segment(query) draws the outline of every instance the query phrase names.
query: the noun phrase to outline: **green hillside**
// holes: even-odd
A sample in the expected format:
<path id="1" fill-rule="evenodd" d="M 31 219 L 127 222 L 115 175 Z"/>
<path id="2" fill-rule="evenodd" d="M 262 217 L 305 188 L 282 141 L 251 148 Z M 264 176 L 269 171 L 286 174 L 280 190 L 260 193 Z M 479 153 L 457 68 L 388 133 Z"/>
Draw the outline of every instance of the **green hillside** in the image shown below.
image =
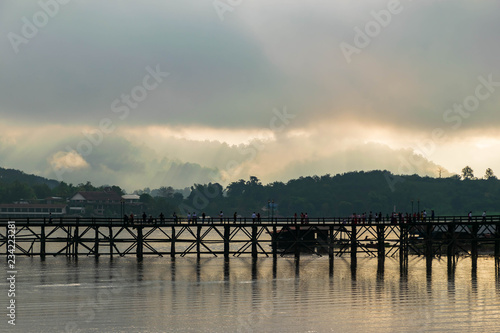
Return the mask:
<path id="1" fill-rule="evenodd" d="M 269 213 L 278 216 L 289 216 L 303 212 L 312 217 L 329 216 L 346 216 L 356 213 L 381 212 L 385 215 L 395 210 L 402 213 L 434 210 L 437 215 L 465 215 L 470 211 L 479 215 L 484 209 L 489 214 L 500 214 L 500 181 L 494 177 L 487 179 L 469 179 L 463 180 L 459 177 L 441 178 L 421 177 L 417 175 L 397 176 L 385 171 L 372 171 L 368 172 L 351 172 L 342 174 L 304 177 L 283 182 L 264 184 L 256 177 L 245 180 L 236 181 L 225 187 L 216 183 L 192 185 L 190 194 L 186 197 L 166 184 L 162 188 L 141 194 L 141 201 L 147 206 L 148 214 L 157 215 L 162 212 L 168 217 L 174 212 L 182 215 L 195 211 L 199 214 L 203 212 L 211 216 L 217 216 L 222 209 L 226 217 L 235 214 L 248 217 L 255 212 L 266 218 Z M 96 191 L 105 187 L 95 187 L 89 182 L 75 186 L 9 169 L 0 169 L 0 203 L 10 203 L 14 201 L 43 199 L 52 196 L 67 198 L 79 191 Z M 123 193 L 119 186 L 112 186 L 112 190 Z M 152 197 L 149 193 L 157 195 Z"/>

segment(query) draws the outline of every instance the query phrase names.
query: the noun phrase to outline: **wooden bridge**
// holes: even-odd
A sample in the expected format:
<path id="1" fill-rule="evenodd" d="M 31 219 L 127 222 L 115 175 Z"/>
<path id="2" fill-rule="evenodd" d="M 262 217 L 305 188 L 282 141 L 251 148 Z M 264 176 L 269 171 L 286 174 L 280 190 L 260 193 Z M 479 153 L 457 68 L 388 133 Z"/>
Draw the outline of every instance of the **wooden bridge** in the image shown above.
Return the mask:
<path id="1" fill-rule="evenodd" d="M 214 218 L 189 222 L 185 219 L 169 219 L 127 222 L 117 218 L 32 218 L 0 219 L 0 251 L 11 252 L 14 238 L 16 255 L 39 256 L 44 260 L 46 256 L 57 256 L 61 255 L 73 257 L 84 256 L 121 256 L 134 255 L 141 260 L 145 255 L 181 257 L 190 255 L 201 256 L 222 256 L 228 260 L 231 256 L 272 257 L 294 256 L 298 261 L 303 253 L 329 257 L 332 271 L 335 256 L 349 256 L 354 267 L 358 256 L 377 257 L 382 266 L 386 257 L 399 257 L 401 272 L 407 272 L 409 255 L 424 256 L 430 266 L 433 258 L 445 256 L 449 265 L 454 265 L 458 256 L 471 256 L 474 270 L 479 253 L 490 254 L 500 261 L 500 216 L 479 217 L 441 216 L 423 221 L 384 219 L 376 222 L 359 219 L 341 218 L 310 218 L 302 223 L 293 218 L 277 218 L 256 220 L 251 218 L 225 219 Z"/>

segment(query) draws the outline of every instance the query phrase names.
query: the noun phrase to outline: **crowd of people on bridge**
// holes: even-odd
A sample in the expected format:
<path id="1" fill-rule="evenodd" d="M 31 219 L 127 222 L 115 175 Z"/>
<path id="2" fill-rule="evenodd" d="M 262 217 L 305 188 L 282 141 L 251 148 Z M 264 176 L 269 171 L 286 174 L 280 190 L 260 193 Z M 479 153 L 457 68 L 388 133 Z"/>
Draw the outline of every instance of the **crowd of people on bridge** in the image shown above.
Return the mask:
<path id="1" fill-rule="evenodd" d="M 343 223 L 363 224 L 382 223 L 386 223 L 397 224 L 435 221 L 436 216 L 433 209 L 429 215 L 425 209 L 420 212 L 406 213 L 400 213 L 393 212 L 384 216 L 382 212 L 376 213 L 371 212 L 359 214 L 355 212 L 346 218 L 342 219 Z M 175 211 L 172 215 L 170 222 L 179 223 L 185 221 L 189 224 L 195 224 L 208 222 L 212 223 L 217 220 L 221 223 L 230 222 L 230 218 L 224 219 L 224 212 L 221 210 L 216 218 L 207 216 L 203 211 L 199 219 L 196 212 L 187 212 L 185 219 L 180 218 Z M 293 217 L 284 219 L 280 216 L 280 220 L 297 224 L 309 224 L 310 221 L 308 213 L 301 212 L 300 215 L 294 213 Z M 143 212 L 141 223 L 163 224 L 167 221 L 162 211 L 157 218 Z M 263 221 L 259 212 L 253 212 L 248 220 L 254 223 L 260 223 Z M 247 222 L 247 218 L 241 216 L 234 212 L 232 219 L 232 223 Z M 127 224 L 134 224 L 135 218 L 133 212 L 129 215 L 125 214 L 122 220 Z M 486 222 L 486 211 L 482 212 L 482 221 Z M 472 222 L 472 210 L 468 214 L 468 221 Z M 270 220 L 268 216 L 268 220 L 278 222 L 278 218 L 274 217 Z"/>
<path id="2" fill-rule="evenodd" d="M 373 214 L 371 210 L 368 215 L 366 212 L 361 214 L 353 213 L 349 218 L 349 222 L 356 224 L 363 224 L 367 223 L 370 224 L 374 222 L 377 223 L 382 223 L 389 222 L 392 224 L 399 224 L 407 223 L 424 222 L 428 221 L 428 214 L 426 210 L 420 212 L 408 213 L 400 213 L 393 212 L 389 215 L 388 213 L 384 218 L 382 212 L 377 213 Z M 434 220 L 435 216 L 434 210 L 431 210 L 430 220 Z M 344 222 L 348 222 L 345 219 Z"/>

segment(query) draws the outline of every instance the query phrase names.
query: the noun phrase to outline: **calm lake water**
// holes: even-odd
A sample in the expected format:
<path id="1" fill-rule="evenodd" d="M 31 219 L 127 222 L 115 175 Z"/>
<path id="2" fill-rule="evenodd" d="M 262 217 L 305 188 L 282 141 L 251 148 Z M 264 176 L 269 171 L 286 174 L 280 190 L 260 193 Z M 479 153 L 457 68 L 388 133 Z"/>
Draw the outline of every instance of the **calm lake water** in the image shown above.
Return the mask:
<path id="1" fill-rule="evenodd" d="M 387 258 L 383 274 L 377 274 L 377 258 L 359 258 L 356 273 L 352 275 L 349 259 L 335 258 L 333 276 L 329 275 L 328 257 L 302 256 L 298 270 L 292 258 L 279 258 L 274 272 L 272 258 L 259 258 L 254 266 L 250 258 L 231 258 L 229 266 L 220 258 L 177 258 L 174 262 L 169 258 L 145 258 L 143 262 L 137 262 L 135 258 L 102 258 L 97 261 L 90 257 L 82 257 L 77 261 L 60 257 L 48 259 L 17 257 L 16 305 L 16 327 L 7 324 L 7 283 L 0 283 L 4 313 L 0 327 L 0 331 L 27 332 L 389 332 L 500 332 L 500 284 L 493 257 L 479 258 L 477 272 L 472 272 L 470 259 L 459 259 L 455 274 L 448 275 L 446 260 L 434 260 L 431 277 L 426 274 L 425 259 L 410 257 L 408 278 L 400 277 L 397 259 Z M 6 259 L 2 257 L 0 263 L 6 275 Z"/>

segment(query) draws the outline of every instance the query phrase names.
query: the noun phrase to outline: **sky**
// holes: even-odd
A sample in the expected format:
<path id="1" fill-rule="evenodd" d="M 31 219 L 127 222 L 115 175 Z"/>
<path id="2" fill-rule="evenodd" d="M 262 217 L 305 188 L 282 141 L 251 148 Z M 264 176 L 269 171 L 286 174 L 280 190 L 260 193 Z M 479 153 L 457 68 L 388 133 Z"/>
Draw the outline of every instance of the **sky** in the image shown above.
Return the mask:
<path id="1" fill-rule="evenodd" d="M 500 65 L 500 1 L 441 0 L 437 1 L 222 0 L 106 1 L 51 0 L 27 1 L 1 1 L 0 7 L 0 166 L 76 184 L 91 181 L 94 185 L 115 184 L 129 191 L 166 186 L 181 188 L 198 183 L 218 182 L 224 185 L 256 175 L 264 184 L 301 177 L 354 171 L 387 170 L 397 174 L 415 174 L 434 177 L 459 174 L 467 164 L 480 179 L 488 167 L 500 174 Z"/>

